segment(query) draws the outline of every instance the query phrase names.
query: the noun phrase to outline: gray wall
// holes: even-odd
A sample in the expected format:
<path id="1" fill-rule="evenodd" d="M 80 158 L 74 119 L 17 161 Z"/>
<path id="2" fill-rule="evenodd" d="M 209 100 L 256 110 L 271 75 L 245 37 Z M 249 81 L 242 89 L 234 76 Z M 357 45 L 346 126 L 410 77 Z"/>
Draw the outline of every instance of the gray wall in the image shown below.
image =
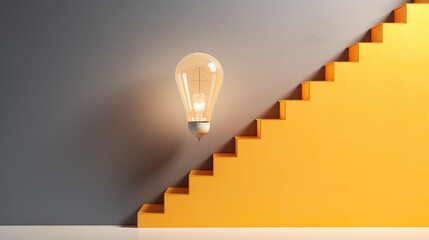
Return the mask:
<path id="1" fill-rule="evenodd" d="M 276 100 L 284 98 L 300 98 L 299 83 L 306 80 L 323 78 L 323 64 L 333 60 L 347 60 L 346 47 L 356 41 L 369 41 L 368 29 L 375 24 L 393 19 L 390 11 L 405 1 L 401 0 L 326 0 L 282 0 L 156 0 L 150 1 L 114 0 L 33 1 L 1 0 L 0 8 L 0 224 L 132 224 L 136 222 L 135 215 L 142 203 L 161 202 L 163 192 L 167 186 L 186 186 L 188 170 L 201 168 L 211 169 L 211 153 L 221 151 L 234 152 L 233 135 L 255 135 L 255 117 L 277 117 Z M 174 78 L 175 65 L 185 55 L 197 51 L 206 52 L 216 57 L 224 67 L 225 79 L 215 110 L 210 134 L 200 142 L 187 132 L 186 119 Z"/>

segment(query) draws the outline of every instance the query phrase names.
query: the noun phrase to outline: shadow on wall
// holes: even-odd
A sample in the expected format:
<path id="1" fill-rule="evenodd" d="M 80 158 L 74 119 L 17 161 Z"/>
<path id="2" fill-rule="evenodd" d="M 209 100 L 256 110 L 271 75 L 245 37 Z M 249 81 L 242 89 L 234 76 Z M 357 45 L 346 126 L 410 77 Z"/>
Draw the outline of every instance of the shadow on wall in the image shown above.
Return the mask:
<path id="1" fill-rule="evenodd" d="M 177 158 L 177 154 L 181 146 L 181 133 L 176 129 L 182 129 L 181 121 L 175 118 L 181 117 L 180 108 L 176 106 L 182 102 L 171 104 L 171 94 L 177 94 L 176 86 L 171 87 L 171 81 L 156 80 L 152 81 L 134 81 L 138 83 L 129 85 L 101 100 L 99 104 L 88 110 L 91 114 L 84 122 L 82 130 L 78 132 L 77 138 L 80 154 L 85 155 L 83 166 L 87 166 L 99 183 L 100 191 L 104 191 L 113 198 L 118 198 L 122 195 L 127 196 L 133 196 L 144 202 L 161 202 L 163 189 L 156 189 L 160 192 L 154 195 L 150 185 L 159 188 L 153 181 L 154 177 L 167 168 L 173 159 Z M 135 222 L 135 210 L 123 222 L 129 224 Z M 122 200 L 133 204 L 132 199 Z M 142 193 L 141 189 L 149 190 Z"/>

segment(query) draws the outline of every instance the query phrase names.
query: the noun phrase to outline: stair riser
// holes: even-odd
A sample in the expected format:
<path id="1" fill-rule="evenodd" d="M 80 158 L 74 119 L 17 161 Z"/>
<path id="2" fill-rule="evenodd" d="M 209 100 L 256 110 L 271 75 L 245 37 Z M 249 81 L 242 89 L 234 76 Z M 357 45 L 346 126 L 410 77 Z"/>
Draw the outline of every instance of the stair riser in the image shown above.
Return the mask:
<path id="1" fill-rule="evenodd" d="M 328 81 L 334 81 L 335 77 L 335 64 L 337 63 L 330 63 L 325 65 L 325 80 Z"/>
<path id="2" fill-rule="evenodd" d="M 214 183 L 218 177 L 219 176 L 195 176 L 191 177 L 190 175 L 189 179 L 189 183 L 190 193 L 193 197 L 196 197 L 202 194 L 204 195 L 204 193 Z"/>
<path id="3" fill-rule="evenodd" d="M 394 10 L 394 21 L 397 23 L 407 23 L 407 12 L 408 4 L 404 4 L 404 5 Z"/>
<path id="4" fill-rule="evenodd" d="M 382 43 L 383 41 L 383 26 L 384 25 L 380 24 L 371 29 L 371 41 L 373 42 Z"/>
<path id="5" fill-rule="evenodd" d="M 138 213 L 137 216 L 138 220 L 137 223 L 137 227 L 140 228 L 159 227 L 169 227 L 169 226 L 166 222 L 166 219 L 164 214 L 152 214 Z M 173 224 L 169 225 L 173 228 Z"/>
<path id="6" fill-rule="evenodd" d="M 171 215 L 180 214 L 182 213 L 175 211 L 179 209 L 184 205 L 182 204 L 186 204 L 190 202 L 188 201 L 192 201 L 191 196 L 191 192 L 188 196 L 188 194 L 172 194 L 164 195 L 165 213 L 166 214 Z"/>
<path id="7" fill-rule="evenodd" d="M 229 175 L 233 175 L 234 173 L 238 168 L 241 164 L 245 164 L 244 162 L 240 161 L 238 157 L 230 157 L 232 158 L 226 157 L 221 157 L 217 158 L 215 156 L 213 160 L 214 170 L 215 177 Z"/>

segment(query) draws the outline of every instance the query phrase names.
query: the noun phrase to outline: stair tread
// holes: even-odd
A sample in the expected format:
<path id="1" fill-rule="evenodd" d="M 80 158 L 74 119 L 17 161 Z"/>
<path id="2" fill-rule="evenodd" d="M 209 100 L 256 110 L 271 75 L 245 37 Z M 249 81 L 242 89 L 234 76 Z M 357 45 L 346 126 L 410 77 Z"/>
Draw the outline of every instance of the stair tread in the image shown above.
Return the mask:
<path id="1" fill-rule="evenodd" d="M 236 139 L 261 139 L 257 136 L 235 136 Z M 279 118 L 278 120 L 280 120 Z"/>
<path id="2" fill-rule="evenodd" d="M 329 82 L 324 79 L 314 79 L 312 80 L 307 80 L 303 82 Z"/>
<path id="3" fill-rule="evenodd" d="M 255 120 L 271 120 L 269 121 L 274 120 L 284 120 L 280 118 L 258 118 Z M 255 137 L 259 138 L 260 137 L 254 136 L 249 136 L 251 137 Z M 240 137 L 242 137 L 241 135 Z"/>
<path id="4" fill-rule="evenodd" d="M 303 103 L 307 102 L 307 101 L 300 99 L 287 99 L 285 100 L 278 100 L 280 101 L 284 101 L 286 103 L 290 102 L 289 103 L 295 102 L 293 103 L 298 102 Z M 332 82 L 328 80 L 322 80 L 324 81 L 319 81 L 322 82 Z"/>
<path id="5" fill-rule="evenodd" d="M 300 99 L 293 99 L 291 100 L 287 100 L 287 102 L 292 103 L 299 103 L 297 104 L 303 103 L 307 104 L 308 102 L 308 101 Z"/>
<path id="6" fill-rule="evenodd" d="M 191 170 L 189 174 L 189 176 L 213 176 L 213 170 Z"/>
<path id="7" fill-rule="evenodd" d="M 333 61 L 331 62 L 330 62 L 324 65 L 325 67 L 330 65 L 341 64 L 357 64 L 356 62 L 344 61 Z M 378 43 L 376 42 L 370 42 L 373 43 Z M 326 81 L 330 81 L 328 80 L 323 80 Z"/>
<path id="8" fill-rule="evenodd" d="M 168 187 L 166 191 L 165 190 L 165 194 L 189 194 L 189 188 L 185 187 Z"/>
<path id="9" fill-rule="evenodd" d="M 392 26 L 405 24 L 407 23 L 395 22 L 381 22 L 383 23 L 379 23 L 372 27 L 373 28 L 375 28 L 381 26 Z"/>
<path id="10" fill-rule="evenodd" d="M 353 46 L 360 45 L 369 45 L 382 44 L 379 42 L 356 42 L 348 46 L 348 48 L 355 47 Z"/>
<path id="11" fill-rule="evenodd" d="M 164 204 L 144 204 L 139 211 L 141 213 L 164 213 Z"/>
<path id="12" fill-rule="evenodd" d="M 215 153 L 214 152 L 213 157 L 235 157 L 238 156 L 234 153 Z"/>
<path id="13" fill-rule="evenodd" d="M 318 83 L 333 83 L 333 81 L 319 80 L 305 80 L 307 81 L 303 81 L 301 84 L 301 85 L 307 83 L 315 83 L 313 82 Z M 298 100 L 300 100 L 299 98 Z"/>

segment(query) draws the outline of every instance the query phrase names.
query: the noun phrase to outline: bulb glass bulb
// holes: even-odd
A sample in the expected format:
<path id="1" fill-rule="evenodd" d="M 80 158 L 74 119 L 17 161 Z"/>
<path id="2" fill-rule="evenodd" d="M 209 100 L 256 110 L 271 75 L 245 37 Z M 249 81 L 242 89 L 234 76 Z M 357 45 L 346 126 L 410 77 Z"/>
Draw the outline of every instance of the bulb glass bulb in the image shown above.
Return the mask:
<path id="1" fill-rule="evenodd" d="M 180 94 L 185 110 L 187 119 L 189 123 L 209 123 L 211 120 L 212 114 L 223 80 L 224 75 L 222 67 L 218 61 L 213 56 L 203 53 L 192 53 L 192 54 L 185 56 L 179 63 L 176 69 L 175 74 L 176 81 Z"/>

